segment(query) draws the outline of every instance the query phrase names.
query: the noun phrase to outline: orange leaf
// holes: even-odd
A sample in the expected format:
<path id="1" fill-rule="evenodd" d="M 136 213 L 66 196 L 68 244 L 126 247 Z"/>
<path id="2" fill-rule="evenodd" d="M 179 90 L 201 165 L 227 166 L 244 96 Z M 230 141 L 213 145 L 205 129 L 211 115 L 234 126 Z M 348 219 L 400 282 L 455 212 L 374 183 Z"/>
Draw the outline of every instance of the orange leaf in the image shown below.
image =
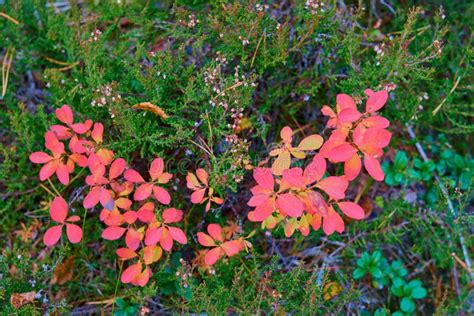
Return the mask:
<path id="1" fill-rule="evenodd" d="M 143 110 L 154 113 L 154 114 L 166 119 L 170 117 L 164 112 L 165 111 L 158 106 L 157 106 L 149 102 L 141 102 L 143 103 L 139 103 L 132 106 L 132 108 L 137 109 Z"/>
<path id="2" fill-rule="evenodd" d="M 53 273 L 52 279 L 51 279 L 50 283 L 53 284 L 63 285 L 64 284 L 72 279 L 73 275 L 74 256 L 71 256 L 63 261 L 62 263 L 57 266 Z"/>

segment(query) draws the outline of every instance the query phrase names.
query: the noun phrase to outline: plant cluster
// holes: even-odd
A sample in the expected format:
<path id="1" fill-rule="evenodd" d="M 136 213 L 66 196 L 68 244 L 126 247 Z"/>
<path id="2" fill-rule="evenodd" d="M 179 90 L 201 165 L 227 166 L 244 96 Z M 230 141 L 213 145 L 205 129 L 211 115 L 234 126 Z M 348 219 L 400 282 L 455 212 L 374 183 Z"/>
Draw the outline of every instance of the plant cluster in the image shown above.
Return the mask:
<path id="1" fill-rule="evenodd" d="M 109 240 L 124 239 L 126 247 L 118 248 L 116 254 L 122 260 L 135 260 L 122 272 L 121 282 L 145 286 L 152 275 L 150 265 L 161 259 L 163 250 L 170 253 L 174 243 L 187 244 L 187 238 L 185 232 L 175 225 L 183 220 L 183 211 L 169 206 L 172 200 L 170 194 L 163 186 L 169 182 L 173 175 L 165 171 L 165 164 L 163 158 L 156 158 L 151 162 L 146 179 L 137 171 L 128 167 L 125 159 L 115 157 L 114 152 L 103 143 L 103 125 L 89 120 L 75 124 L 72 110 L 67 104 L 56 110 L 56 117 L 63 124 L 51 126 L 49 131 L 45 133 L 45 146 L 51 153 L 35 152 L 30 155 L 31 162 L 43 165 L 39 174 L 40 181 L 49 180 L 55 174 L 60 184 L 67 185 L 71 182 L 70 175 L 74 173 L 76 164 L 90 173 L 84 178 L 88 191 L 83 200 L 82 206 L 85 210 L 83 222 L 88 209 L 94 209 L 98 204 L 102 208 L 99 218 L 107 227 L 102 231 L 102 238 Z M 56 189 L 56 194 L 50 206 L 50 218 L 59 225 L 48 228 L 43 239 L 46 246 L 54 246 L 61 238 L 63 227 L 66 226 L 66 235 L 71 243 L 80 243 L 83 233 L 82 228 L 74 223 L 78 222 L 82 219 L 77 215 L 68 216 L 68 204 Z M 223 243 L 221 227 L 212 223 L 207 229 L 212 237 L 203 233 L 198 234 L 199 242 L 204 246 L 218 246 L 208 251 L 205 264 L 212 265 L 223 255 L 222 251 L 231 257 L 251 244 L 242 238 Z M 205 210 L 209 210 L 211 201 L 222 205 L 223 200 L 213 196 L 213 189 L 209 188 L 207 172 L 203 169 L 196 170 L 197 178 L 192 172 L 187 175 L 188 187 L 194 191 L 191 197 L 191 203 L 202 203 L 209 200 Z M 68 144 L 67 150 L 64 143 Z"/>
<path id="2" fill-rule="evenodd" d="M 383 256 L 381 251 L 375 251 L 372 253 L 364 252 L 357 261 L 357 267 L 353 273 L 353 278 L 358 280 L 363 278 L 368 275 L 372 281 L 373 286 L 378 289 L 389 287 L 389 292 L 401 299 L 399 305 L 401 311 L 395 311 L 392 315 L 400 316 L 406 314 L 411 314 L 415 312 L 416 306 L 415 300 L 424 298 L 427 293 L 420 280 L 416 279 L 407 281 L 408 271 L 404 266 L 402 261 L 398 260 L 394 260 L 389 264 L 387 259 Z M 379 312 L 376 315 L 384 315 Z"/>
<path id="3" fill-rule="evenodd" d="M 305 137 L 297 146 L 293 146 L 293 130 L 286 126 L 279 132 L 283 143 L 268 153 L 275 158 L 270 168 L 259 167 L 254 169 L 253 176 L 257 183 L 251 190 L 253 195 L 247 204 L 255 209 L 248 214 L 249 221 L 262 222 L 262 227 L 272 229 L 280 222 L 284 222 L 285 236 L 290 237 L 297 229 L 306 237 L 311 227 L 316 231 L 322 226 L 324 232 L 329 235 L 335 232 L 343 233 L 345 226 L 344 221 L 339 212 L 352 219 L 360 220 L 365 217 L 364 209 L 352 201 L 345 201 L 346 191 L 349 185 L 360 173 L 363 159 L 365 168 L 371 177 L 380 182 L 385 178 L 379 160 L 383 154 L 383 149 L 390 143 L 391 133 L 385 129 L 389 126 L 389 121 L 377 113 L 385 104 L 388 98 L 388 92 L 384 90 L 377 92 L 366 90 L 368 96 L 364 113 L 359 112 L 353 98 L 345 94 L 338 94 L 336 100 L 336 112 L 327 106 L 322 108 L 322 113 L 330 118 L 326 126 L 333 129 L 326 143 L 318 133 Z M 332 176 L 327 173 L 327 162 L 335 164 L 344 162 L 344 174 L 340 176 Z M 303 159 L 304 168 L 291 166 L 294 161 Z"/>

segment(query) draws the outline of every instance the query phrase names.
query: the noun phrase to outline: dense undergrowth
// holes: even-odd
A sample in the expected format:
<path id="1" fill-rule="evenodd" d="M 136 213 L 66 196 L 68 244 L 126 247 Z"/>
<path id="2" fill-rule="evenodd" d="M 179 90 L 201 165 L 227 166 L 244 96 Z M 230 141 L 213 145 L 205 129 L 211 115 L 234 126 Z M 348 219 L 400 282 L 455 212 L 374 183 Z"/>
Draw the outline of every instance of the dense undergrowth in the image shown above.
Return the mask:
<path id="1" fill-rule="evenodd" d="M 113 312 L 119 315 L 150 313 L 324 314 L 390 315 L 472 313 L 470 254 L 472 247 L 472 116 L 472 5 L 467 1 L 435 1 L 409 2 L 368 1 L 355 5 L 342 1 L 208 2 L 202 1 L 115 1 L 105 4 L 0 0 L 0 54 L 2 62 L 1 118 L 0 215 L 0 307 L 4 314 L 81 313 Z M 391 142 L 381 160 L 385 179 L 377 182 L 363 171 L 345 191 L 346 198 L 363 206 L 364 220 L 346 220 L 344 232 L 326 235 L 322 229 L 308 233 L 301 226 L 291 235 L 283 224 L 270 231 L 246 217 L 253 209 L 247 205 L 256 184 L 251 170 L 258 166 L 272 166 L 268 156 L 280 141 L 280 130 L 289 125 L 298 141 L 316 133 L 327 139 L 332 133 L 321 110 L 325 104 L 335 109 L 336 95 L 343 93 L 353 96 L 361 111 L 366 89 L 390 92 L 386 105 L 379 112 L 390 121 Z M 104 124 L 104 146 L 145 176 L 153 159 L 162 156 L 172 177 L 166 185 L 174 207 L 184 211 L 181 226 L 187 237 L 187 244 L 174 244 L 172 254 L 165 251 L 144 288 L 120 283 L 120 274 L 128 266 L 114 252 L 124 243 L 102 240 L 103 223 L 98 220 L 99 208 L 83 208 L 88 168 L 78 167 L 65 186 L 53 178 L 43 182 L 38 179 L 39 167 L 28 159 L 31 153 L 44 150 L 46 131 L 58 122 L 55 111 L 66 103 L 73 109 L 75 122 L 90 120 Z M 58 193 L 66 198 L 70 215 L 80 215 L 81 242 L 70 244 L 65 237 L 53 248 L 43 245 L 43 236 L 50 224 L 50 204 Z M 200 236 L 212 222 L 226 228 L 225 233 L 243 238 L 253 245 L 209 267 Z M 187 174 L 206 169 L 209 183 L 197 182 Z M 331 175 L 341 176 L 346 172 L 342 164 L 328 167 Z M 207 201 L 190 194 L 205 187 Z"/>

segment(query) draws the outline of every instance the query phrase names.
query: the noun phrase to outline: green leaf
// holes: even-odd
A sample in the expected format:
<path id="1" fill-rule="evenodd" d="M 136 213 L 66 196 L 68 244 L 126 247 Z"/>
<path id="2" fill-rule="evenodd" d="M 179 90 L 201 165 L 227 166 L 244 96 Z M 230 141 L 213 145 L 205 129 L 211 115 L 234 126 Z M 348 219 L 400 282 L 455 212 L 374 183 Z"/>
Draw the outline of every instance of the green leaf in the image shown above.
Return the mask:
<path id="1" fill-rule="evenodd" d="M 421 287 L 416 287 L 412 290 L 411 295 L 411 297 L 417 299 L 421 299 L 425 297 L 426 297 L 427 292 L 425 288 Z"/>
<path id="2" fill-rule="evenodd" d="M 377 267 L 373 267 L 369 269 L 370 274 L 375 278 L 381 278 L 382 276 L 382 271 Z"/>
<path id="3" fill-rule="evenodd" d="M 415 310 L 416 305 L 415 304 L 413 300 L 407 297 L 403 297 L 401 301 L 401 305 L 400 306 L 402 311 L 406 313 L 413 313 Z"/>
<path id="4" fill-rule="evenodd" d="M 363 277 L 366 273 L 364 270 L 358 268 L 353 271 L 353 278 L 355 279 L 359 279 Z"/>

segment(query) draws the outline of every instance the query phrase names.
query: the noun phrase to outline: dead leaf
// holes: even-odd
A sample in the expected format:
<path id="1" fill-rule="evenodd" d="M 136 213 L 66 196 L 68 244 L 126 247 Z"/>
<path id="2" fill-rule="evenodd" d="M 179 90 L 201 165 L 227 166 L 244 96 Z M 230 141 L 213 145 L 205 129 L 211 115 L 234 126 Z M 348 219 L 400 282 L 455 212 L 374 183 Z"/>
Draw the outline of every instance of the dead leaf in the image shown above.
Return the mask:
<path id="1" fill-rule="evenodd" d="M 29 303 L 33 303 L 35 296 L 36 292 L 32 291 L 31 292 L 19 293 L 13 293 L 10 298 L 10 302 L 12 306 L 16 309 L 18 309 L 22 306 Z"/>
<path id="2" fill-rule="evenodd" d="M 63 261 L 62 263 L 58 265 L 53 273 L 53 276 L 50 282 L 50 284 L 55 284 L 62 285 L 72 279 L 73 275 L 74 256 L 71 256 Z"/>
<path id="3" fill-rule="evenodd" d="M 163 109 L 160 108 L 160 107 L 149 102 L 141 102 L 143 103 L 139 103 L 132 106 L 132 108 L 136 109 L 143 110 L 154 113 L 154 114 L 166 119 L 170 117 L 165 113 Z"/>
<path id="4" fill-rule="evenodd" d="M 323 297 L 325 301 L 331 300 L 333 298 L 339 294 L 342 290 L 342 288 L 338 283 L 334 282 L 330 282 L 326 284 L 323 289 Z"/>

